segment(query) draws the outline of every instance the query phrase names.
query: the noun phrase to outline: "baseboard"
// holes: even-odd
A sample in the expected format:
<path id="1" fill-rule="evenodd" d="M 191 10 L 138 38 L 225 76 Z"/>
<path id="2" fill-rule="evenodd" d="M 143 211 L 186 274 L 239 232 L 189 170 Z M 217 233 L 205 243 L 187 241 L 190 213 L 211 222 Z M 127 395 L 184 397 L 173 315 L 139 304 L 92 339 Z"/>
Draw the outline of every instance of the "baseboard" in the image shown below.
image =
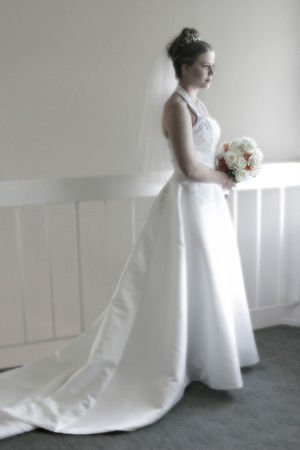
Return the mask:
<path id="1" fill-rule="evenodd" d="M 283 324 L 293 326 L 300 326 L 300 303 L 299 302 L 295 303 L 291 303 L 286 305 L 274 305 L 267 307 L 263 307 L 256 309 L 250 311 L 252 321 L 253 329 L 257 329 L 269 327 Z"/>

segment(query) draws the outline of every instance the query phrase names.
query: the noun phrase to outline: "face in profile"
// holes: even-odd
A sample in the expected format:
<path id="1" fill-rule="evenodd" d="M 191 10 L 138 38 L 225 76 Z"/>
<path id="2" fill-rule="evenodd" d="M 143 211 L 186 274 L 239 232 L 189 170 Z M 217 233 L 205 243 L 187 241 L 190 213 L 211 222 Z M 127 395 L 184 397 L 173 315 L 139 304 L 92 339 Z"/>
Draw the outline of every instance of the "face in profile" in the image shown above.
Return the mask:
<path id="1" fill-rule="evenodd" d="M 214 73 L 215 63 L 215 51 L 208 51 L 198 56 L 197 60 L 190 66 L 185 65 L 186 70 L 186 74 L 188 78 L 190 83 L 200 88 L 209 88 L 211 84 Z"/>

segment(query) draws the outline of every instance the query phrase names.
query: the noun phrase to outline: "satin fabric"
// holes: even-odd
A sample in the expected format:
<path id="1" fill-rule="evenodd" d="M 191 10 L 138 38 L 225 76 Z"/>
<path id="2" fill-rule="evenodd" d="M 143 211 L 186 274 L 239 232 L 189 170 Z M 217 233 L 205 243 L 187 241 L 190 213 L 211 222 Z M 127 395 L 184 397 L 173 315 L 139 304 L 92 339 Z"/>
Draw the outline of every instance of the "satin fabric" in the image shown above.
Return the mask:
<path id="1" fill-rule="evenodd" d="M 256 364 L 259 360 L 251 323 L 238 248 L 230 213 L 221 187 L 216 183 L 195 182 L 182 174 L 173 155 L 174 172 L 153 202 L 136 242 L 129 255 L 109 303 L 89 329 L 82 333 L 69 344 L 47 357 L 21 367 L 0 374 L 0 438 L 29 431 L 39 427 L 55 432 L 70 434 L 88 434 L 119 430 L 131 431 L 155 422 L 168 412 L 182 397 L 186 386 L 197 379 L 213 389 L 237 389 L 244 386 L 240 367 Z M 195 147 L 199 160 L 214 168 L 214 157 L 221 129 L 215 119 L 201 116 L 186 93 L 178 87 L 177 91 L 185 100 L 198 117 L 193 132 Z"/>

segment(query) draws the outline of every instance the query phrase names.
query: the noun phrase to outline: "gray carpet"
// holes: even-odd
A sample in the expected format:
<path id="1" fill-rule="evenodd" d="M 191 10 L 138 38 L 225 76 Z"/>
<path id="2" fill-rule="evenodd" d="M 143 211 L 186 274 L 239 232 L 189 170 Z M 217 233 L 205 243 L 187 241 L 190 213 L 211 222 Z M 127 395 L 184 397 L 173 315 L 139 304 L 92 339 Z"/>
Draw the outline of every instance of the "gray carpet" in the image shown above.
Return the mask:
<path id="1" fill-rule="evenodd" d="M 300 328 L 282 325 L 254 331 L 261 360 L 256 366 L 242 369 L 244 383 L 244 387 L 238 390 L 222 391 L 212 390 L 200 382 L 194 382 L 187 386 L 184 397 L 163 417 L 155 423 L 135 431 L 127 432 L 111 432 L 103 434 L 85 435 L 67 435 L 49 432 L 41 429 L 0 440 L 0 449 L 15 450 L 76 449 L 135 450 L 241 450 L 247 449 L 256 450 L 278 449 L 283 450 L 300 450 Z"/>

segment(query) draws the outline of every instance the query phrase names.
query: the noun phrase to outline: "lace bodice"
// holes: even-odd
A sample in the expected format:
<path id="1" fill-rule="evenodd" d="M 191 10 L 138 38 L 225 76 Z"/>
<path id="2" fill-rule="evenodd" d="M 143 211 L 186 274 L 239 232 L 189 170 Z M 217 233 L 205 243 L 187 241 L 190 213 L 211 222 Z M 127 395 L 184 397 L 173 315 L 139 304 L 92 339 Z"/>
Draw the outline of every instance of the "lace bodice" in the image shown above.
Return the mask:
<path id="1" fill-rule="evenodd" d="M 197 117 L 195 124 L 193 126 L 194 145 L 198 160 L 204 164 L 211 168 L 215 168 L 215 155 L 218 142 L 220 137 L 221 131 L 219 124 L 212 116 L 206 116 L 198 111 L 196 106 L 187 92 L 178 84 L 175 90 L 178 93 L 184 98 Z M 170 153 L 170 157 L 175 170 L 181 172 L 176 159 L 170 139 L 167 137 L 167 142 Z"/>

